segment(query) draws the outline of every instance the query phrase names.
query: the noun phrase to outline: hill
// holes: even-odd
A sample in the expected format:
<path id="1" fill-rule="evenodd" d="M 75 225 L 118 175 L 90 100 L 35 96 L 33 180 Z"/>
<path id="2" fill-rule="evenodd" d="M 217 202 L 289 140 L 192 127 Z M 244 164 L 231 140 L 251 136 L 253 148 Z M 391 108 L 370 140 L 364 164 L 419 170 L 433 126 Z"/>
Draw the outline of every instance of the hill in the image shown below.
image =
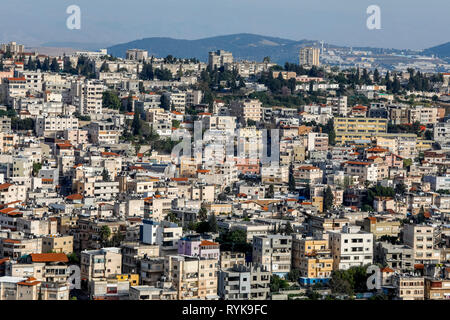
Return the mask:
<path id="1" fill-rule="evenodd" d="M 450 59 L 450 42 L 448 42 L 443 44 L 429 48 L 424 50 L 423 53 L 427 55 L 431 55 L 433 54 L 439 58 Z"/>
<path id="2" fill-rule="evenodd" d="M 297 62 L 299 49 L 302 47 L 310 45 L 317 45 L 318 41 L 306 40 L 297 41 L 273 37 L 243 33 L 205 38 L 196 40 L 187 40 L 159 37 L 146 38 L 112 46 L 108 48 L 108 52 L 115 56 L 124 57 L 127 49 L 134 48 L 148 50 L 149 54 L 158 57 L 165 57 L 169 54 L 180 58 L 197 58 L 202 61 L 206 62 L 208 58 L 208 52 L 221 49 L 232 52 L 235 59 L 240 60 L 242 59 L 256 61 L 262 61 L 264 57 L 270 56 L 272 61 L 282 64 L 286 62 Z"/>

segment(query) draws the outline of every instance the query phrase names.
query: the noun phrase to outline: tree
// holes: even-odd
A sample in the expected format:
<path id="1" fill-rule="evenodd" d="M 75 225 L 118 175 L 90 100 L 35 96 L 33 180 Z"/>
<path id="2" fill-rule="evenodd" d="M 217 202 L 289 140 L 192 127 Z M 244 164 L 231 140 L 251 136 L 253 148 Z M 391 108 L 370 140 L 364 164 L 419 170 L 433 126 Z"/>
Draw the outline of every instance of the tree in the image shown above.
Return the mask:
<path id="1" fill-rule="evenodd" d="M 102 105 L 106 108 L 108 108 L 118 110 L 121 108 L 121 102 L 116 92 L 111 90 L 109 90 L 104 92 L 103 91 L 102 101 Z"/>
<path id="2" fill-rule="evenodd" d="M 407 190 L 407 189 L 406 185 L 402 182 L 400 183 L 399 183 L 395 186 L 395 190 L 396 194 L 398 194 L 403 195 Z"/>
<path id="3" fill-rule="evenodd" d="M 274 188 L 273 184 L 271 184 L 268 189 L 267 196 L 269 198 L 273 198 L 274 196 Z"/>
<path id="4" fill-rule="evenodd" d="M 199 211 L 197 216 L 200 221 L 206 221 L 207 219 L 207 209 L 202 205 L 200 210 Z"/>
<path id="5" fill-rule="evenodd" d="M 294 233 L 293 227 L 292 226 L 290 222 L 288 221 L 287 223 L 284 231 L 286 235 L 292 235 L 290 234 Z"/>
<path id="6" fill-rule="evenodd" d="M 333 294 L 346 294 L 351 296 L 356 292 L 362 292 L 367 290 L 366 284 L 368 276 L 366 272 L 368 266 L 355 266 L 345 270 L 336 270 L 332 272 L 331 277 L 329 284 Z"/>
<path id="7" fill-rule="evenodd" d="M 412 164 L 413 163 L 412 159 L 404 159 L 403 161 L 403 165 L 405 168 L 409 168 Z"/>
<path id="8" fill-rule="evenodd" d="M 325 212 L 329 211 L 332 207 L 333 205 L 334 197 L 330 186 L 328 186 L 325 191 L 324 193 L 324 197 L 323 210 Z"/>
<path id="9" fill-rule="evenodd" d="M 415 218 L 417 224 L 421 224 L 421 223 L 425 222 L 426 218 L 425 215 L 425 211 L 423 205 L 422 205 L 419 211 L 419 212 Z"/>
<path id="10" fill-rule="evenodd" d="M 103 181 L 107 182 L 111 181 L 111 178 L 109 172 L 105 167 L 102 172 L 102 177 Z"/>
<path id="11" fill-rule="evenodd" d="M 107 72 L 111 71 L 109 69 L 108 63 L 107 65 L 106 61 L 104 61 L 100 69 L 100 72 Z"/>
<path id="12" fill-rule="evenodd" d="M 140 136 L 142 133 L 142 128 L 139 113 L 135 111 L 132 124 L 133 134 L 136 136 Z"/>
<path id="13" fill-rule="evenodd" d="M 218 232 L 218 228 L 217 221 L 215 214 L 211 214 L 208 220 L 209 227 L 209 231 L 212 232 L 216 233 Z"/>
<path id="14" fill-rule="evenodd" d="M 53 58 L 53 59 L 50 66 L 50 70 L 53 72 L 58 72 L 60 69 L 60 67 L 56 58 Z"/>
<path id="15" fill-rule="evenodd" d="M 172 74 L 170 70 L 166 69 L 156 69 L 154 72 L 154 76 L 158 79 L 162 81 L 169 81 L 173 79 Z"/>
<path id="16" fill-rule="evenodd" d="M 172 127 L 177 128 L 181 127 L 180 126 L 180 121 L 178 120 L 172 120 Z"/>
<path id="17" fill-rule="evenodd" d="M 378 84 L 380 80 L 380 75 L 378 69 L 375 69 L 373 75 L 373 77 L 374 83 Z"/>
<path id="18" fill-rule="evenodd" d="M 288 282 L 284 279 L 281 279 L 278 275 L 274 274 L 273 274 L 271 278 L 270 285 L 270 291 L 273 292 L 277 292 L 281 289 L 285 289 L 289 287 L 289 286 Z"/>
<path id="19" fill-rule="evenodd" d="M 42 71 L 49 71 L 50 69 L 50 64 L 49 57 L 47 57 L 44 61 L 44 62 L 42 66 Z"/>
<path id="20" fill-rule="evenodd" d="M 32 71 L 36 70 L 36 64 L 32 58 L 31 57 L 28 59 L 27 68 L 28 70 Z"/>
<path id="21" fill-rule="evenodd" d="M 144 80 L 153 80 L 154 78 L 153 65 L 150 63 L 144 63 L 143 68 L 140 74 L 140 78 Z"/>
<path id="22" fill-rule="evenodd" d="M 400 82 L 397 76 L 397 74 L 394 78 L 394 80 L 392 86 L 392 92 L 395 94 L 399 93 L 401 88 Z"/>
<path id="23" fill-rule="evenodd" d="M 292 282 L 297 282 L 301 275 L 301 273 L 299 269 L 291 269 L 287 276 L 287 279 Z"/>
<path id="24" fill-rule="evenodd" d="M 71 252 L 73 253 L 67 254 L 67 258 L 68 257 L 70 263 L 74 264 L 78 264 L 80 261 L 79 257 L 78 256 L 75 252 Z"/>
<path id="25" fill-rule="evenodd" d="M 289 169 L 289 176 L 288 187 L 289 191 L 294 192 L 296 189 L 295 178 L 293 172 L 293 166 L 291 165 Z"/>
<path id="26" fill-rule="evenodd" d="M 133 104 L 134 106 L 133 97 L 131 93 L 130 93 L 127 98 L 127 101 L 126 108 L 128 112 L 133 112 Z M 136 111 L 135 114 L 137 113 Z"/>
<path id="27" fill-rule="evenodd" d="M 37 163 L 33 163 L 33 167 L 32 172 L 33 176 L 35 176 L 35 178 L 41 169 L 42 168 L 42 164 L 38 162 Z"/>
<path id="28" fill-rule="evenodd" d="M 106 243 L 110 237 L 111 235 L 111 230 L 108 226 L 104 225 L 106 226 L 102 226 L 99 232 L 100 240 L 101 238 L 102 243 Z"/>

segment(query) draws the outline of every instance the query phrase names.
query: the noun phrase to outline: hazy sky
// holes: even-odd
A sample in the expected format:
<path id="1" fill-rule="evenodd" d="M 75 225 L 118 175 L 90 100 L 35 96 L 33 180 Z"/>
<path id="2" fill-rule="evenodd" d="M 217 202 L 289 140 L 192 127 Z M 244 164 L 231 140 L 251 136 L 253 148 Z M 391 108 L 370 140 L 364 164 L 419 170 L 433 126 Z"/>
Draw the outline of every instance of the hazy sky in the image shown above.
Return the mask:
<path id="1" fill-rule="evenodd" d="M 52 41 L 87 42 L 108 43 L 115 44 L 153 36 L 193 39 L 212 36 L 239 33 L 252 33 L 298 40 L 302 39 L 323 40 L 328 43 L 339 45 L 421 49 L 450 41 L 450 1 L 446 0 L 242 0 L 70 0 L 10 0 L 2 2 L 0 13 L 0 42 L 15 40 L 33 46 Z M 81 9 L 81 30 L 67 30 L 66 25 L 67 18 L 66 9 L 71 4 L 78 5 Z M 366 10 L 368 6 L 375 4 L 381 8 L 381 30 L 368 30 L 366 26 L 367 15 Z"/>

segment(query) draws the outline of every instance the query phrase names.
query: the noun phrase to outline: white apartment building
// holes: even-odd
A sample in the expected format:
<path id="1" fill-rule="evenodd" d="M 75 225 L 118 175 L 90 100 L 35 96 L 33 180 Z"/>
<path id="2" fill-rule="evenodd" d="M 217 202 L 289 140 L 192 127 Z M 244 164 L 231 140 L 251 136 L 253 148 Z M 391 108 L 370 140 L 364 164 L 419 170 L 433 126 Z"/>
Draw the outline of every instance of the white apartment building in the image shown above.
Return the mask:
<path id="1" fill-rule="evenodd" d="M 90 281 L 94 279 L 103 279 L 113 275 L 121 274 L 122 268 L 122 256 L 120 248 L 111 247 L 109 248 L 104 248 L 97 250 L 86 250 L 81 252 L 81 257 L 80 261 L 81 269 L 81 278 Z"/>
<path id="2" fill-rule="evenodd" d="M 327 97 L 327 105 L 331 105 L 333 114 L 336 114 L 342 116 L 347 116 L 348 112 L 347 100 L 347 96 L 341 96 L 339 97 Z"/>
<path id="3" fill-rule="evenodd" d="M 243 118 L 242 119 L 246 121 L 250 120 L 258 122 L 262 120 L 262 104 L 259 100 L 255 99 L 246 99 L 242 101 L 233 101 L 231 104 L 231 113 L 239 119 Z"/>
<path id="4" fill-rule="evenodd" d="M 217 50 L 219 51 L 215 51 L 209 52 L 209 59 L 208 63 L 209 67 L 213 70 L 216 68 L 225 67 L 233 63 L 233 56 L 231 52 L 229 52 L 222 50 Z"/>
<path id="5" fill-rule="evenodd" d="M 426 225 L 422 225 L 406 224 L 403 228 L 403 240 L 405 244 L 412 247 L 414 251 L 414 255 L 415 263 L 439 263 L 440 259 L 440 254 L 438 249 L 434 250 L 434 227 Z"/>
<path id="6" fill-rule="evenodd" d="M 129 60 L 143 61 L 147 59 L 148 57 L 148 52 L 147 50 L 137 49 L 128 49 L 126 52 L 126 59 Z"/>
<path id="7" fill-rule="evenodd" d="M 346 270 L 354 266 L 361 266 L 373 263 L 373 249 L 374 235 L 371 233 L 361 231 L 359 226 L 351 226 L 345 225 L 341 231 L 331 230 L 333 231 L 328 231 L 329 237 L 329 244 L 333 260 L 333 270 L 339 270 L 341 269 Z"/>
<path id="8" fill-rule="evenodd" d="M 292 240 L 292 236 L 274 235 L 267 235 L 263 236 L 257 236 L 253 237 L 253 252 L 252 257 L 253 263 L 257 263 L 263 265 L 270 272 L 280 275 L 286 275 L 291 269 L 291 260 Z"/>
<path id="9" fill-rule="evenodd" d="M 299 64 L 301 65 L 316 66 L 320 66 L 320 50 L 319 48 L 309 47 L 305 47 L 300 49 L 299 58 Z"/>
<path id="10" fill-rule="evenodd" d="M 69 117 L 42 116 L 36 117 L 35 127 L 35 131 L 37 136 L 46 136 L 67 130 L 77 130 L 79 123 L 77 118 L 71 116 Z"/>
<path id="11" fill-rule="evenodd" d="M 104 86 L 102 82 L 97 80 L 86 80 L 84 81 L 78 80 L 71 82 L 71 90 L 72 104 L 76 106 L 81 114 L 89 114 L 93 115 L 102 113 L 102 100 L 103 96 Z"/>
<path id="12" fill-rule="evenodd" d="M 140 234 L 141 236 L 140 241 L 145 244 L 158 245 L 161 247 L 161 250 L 178 250 L 178 242 L 182 235 L 183 234 L 182 227 L 179 227 L 176 223 L 172 223 L 167 221 L 156 222 L 151 220 L 143 220 L 143 223 L 140 228 Z"/>

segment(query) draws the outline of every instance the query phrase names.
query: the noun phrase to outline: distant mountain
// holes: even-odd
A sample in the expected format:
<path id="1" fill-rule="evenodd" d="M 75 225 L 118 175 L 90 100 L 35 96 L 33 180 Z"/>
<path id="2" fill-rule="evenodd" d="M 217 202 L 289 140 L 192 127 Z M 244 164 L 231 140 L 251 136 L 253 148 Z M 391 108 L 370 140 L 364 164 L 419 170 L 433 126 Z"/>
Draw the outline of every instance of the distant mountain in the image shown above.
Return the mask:
<path id="1" fill-rule="evenodd" d="M 51 42 L 48 42 L 41 45 L 41 47 L 45 47 L 64 48 L 70 48 L 80 50 L 86 50 L 93 51 L 105 48 L 111 45 L 111 43 L 95 43 L 73 42 L 62 42 L 55 41 Z"/>
<path id="2" fill-rule="evenodd" d="M 182 58 L 196 58 L 205 62 L 208 60 L 208 52 L 221 49 L 232 52 L 235 59 L 240 60 L 242 59 L 256 61 L 262 61 L 264 57 L 270 56 L 272 61 L 282 64 L 286 62 L 298 62 L 299 48 L 310 45 L 319 45 L 319 41 L 305 40 L 297 41 L 273 37 L 244 33 L 229 35 L 219 36 L 195 40 L 185 40 L 161 37 L 146 38 L 112 46 L 108 48 L 108 53 L 120 57 L 125 57 L 127 49 L 137 48 L 147 50 L 149 54 L 158 57 L 165 57 L 170 54 L 175 57 Z M 333 47 L 328 44 L 327 47 Z"/>
<path id="3" fill-rule="evenodd" d="M 441 58 L 443 58 L 447 60 L 450 59 L 450 42 L 448 42 L 443 44 L 429 48 L 424 50 L 423 53 L 427 55 L 431 55 L 433 54 L 438 57 Z"/>

